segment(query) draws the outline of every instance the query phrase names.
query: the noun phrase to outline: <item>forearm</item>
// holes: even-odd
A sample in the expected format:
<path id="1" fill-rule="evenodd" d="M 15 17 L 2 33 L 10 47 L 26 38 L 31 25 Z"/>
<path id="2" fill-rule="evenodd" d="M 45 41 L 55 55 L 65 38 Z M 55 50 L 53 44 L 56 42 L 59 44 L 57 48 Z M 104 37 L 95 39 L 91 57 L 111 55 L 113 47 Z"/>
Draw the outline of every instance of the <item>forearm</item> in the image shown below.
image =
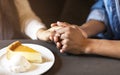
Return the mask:
<path id="1" fill-rule="evenodd" d="M 93 20 L 91 20 L 87 22 L 81 26 L 80 27 L 87 35 L 87 37 L 90 37 L 95 35 L 101 32 L 104 32 L 106 28 L 104 24 L 105 23 L 103 23 L 99 21 Z"/>
<path id="2" fill-rule="evenodd" d="M 87 42 L 88 45 L 86 46 L 85 53 L 91 54 L 95 54 L 99 55 L 112 57 L 119 58 L 120 58 L 120 41 L 116 40 L 118 41 L 111 40 L 107 40 L 93 39 L 88 39 Z"/>
<path id="3" fill-rule="evenodd" d="M 19 15 L 20 22 L 22 26 L 21 25 L 22 29 L 26 27 L 24 26 L 27 25 L 31 20 L 35 20 L 41 22 L 41 20 L 42 19 L 38 18 L 38 15 L 37 17 L 31 8 L 29 3 L 28 0 L 14 0 L 15 5 L 18 12 L 18 17 Z"/>
<path id="4" fill-rule="evenodd" d="M 28 1 L 29 0 L 14 0 L 15 5 L 18 12 L 18 14 L 20 18 L 20 20 L 24 20 L 27 19 L 25 20 L 32 18 L 37 18 L 37 17 L 32 10 Z"/>
<path id="5" fill-rule="evenodd" d="M 37 16 L 35 14 L 31 8 L 29 3 L 28 0 L 14 0 L 15 5 L 18 12 L 18 14 L 20 22 L 21 27 L 21 31 L 31 38 L 32 39 L 37 39 L 37 35 L 36 35 L 38 31 L 39 30 L 44 28 L 45 29 L 46 28 L 44 24 L 45 23 L 42 23 L 41 19 Z"/>

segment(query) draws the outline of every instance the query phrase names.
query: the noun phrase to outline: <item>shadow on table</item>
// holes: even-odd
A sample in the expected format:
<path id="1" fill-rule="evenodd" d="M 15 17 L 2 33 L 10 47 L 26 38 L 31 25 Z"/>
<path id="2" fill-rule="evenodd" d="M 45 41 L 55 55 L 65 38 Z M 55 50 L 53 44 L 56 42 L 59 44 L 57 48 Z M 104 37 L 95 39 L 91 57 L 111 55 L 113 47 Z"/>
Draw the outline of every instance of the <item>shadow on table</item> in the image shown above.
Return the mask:
<path id="1" fill-rule="evenodd" d="M 62 65 L 62 62 L 60 58 L 57 54 L 53 54 L 55 55 L 55 62 L 51 69 L 42 75 L 56 75 L 57 71 L 58 72 Z"/>

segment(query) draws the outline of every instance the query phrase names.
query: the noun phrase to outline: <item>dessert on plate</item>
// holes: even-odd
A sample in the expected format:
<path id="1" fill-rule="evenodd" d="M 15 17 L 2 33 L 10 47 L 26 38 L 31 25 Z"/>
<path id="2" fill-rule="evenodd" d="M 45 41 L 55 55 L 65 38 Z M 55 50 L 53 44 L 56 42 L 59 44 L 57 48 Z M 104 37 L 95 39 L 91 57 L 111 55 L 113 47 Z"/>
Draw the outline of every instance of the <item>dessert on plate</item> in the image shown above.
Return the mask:
<path id="1" fill-rule="evenodd" d="M 36 63 L 42 63 L 42 57 L 40 52 L 38 52 L 35 50 L 27 46 L 22 45 L 20 41 L 16 41 L 14 42 L 7 47 L 7 55 L 6 53 L 7 57 L 8 60 L 12 58 L 14 55 L 19 54 L 22 56 L 24 56 L 29 62 Z"/>
<path id="2" fill-rule="evenodd" d="M 42 58 L 41 53 L 27 46 L 23 45 L 22 44 L 20 41 L 16 41 L 11 44 L 5 49 L 7 49 L 6 56 L 7 61 L 8 59 L 8 64 L 7 69 L 11 71 L 12 72 L 25 72 L 29 70 L 31 68 L 32 64 L 30 63 L 42 63 L 43 62 Z"/>

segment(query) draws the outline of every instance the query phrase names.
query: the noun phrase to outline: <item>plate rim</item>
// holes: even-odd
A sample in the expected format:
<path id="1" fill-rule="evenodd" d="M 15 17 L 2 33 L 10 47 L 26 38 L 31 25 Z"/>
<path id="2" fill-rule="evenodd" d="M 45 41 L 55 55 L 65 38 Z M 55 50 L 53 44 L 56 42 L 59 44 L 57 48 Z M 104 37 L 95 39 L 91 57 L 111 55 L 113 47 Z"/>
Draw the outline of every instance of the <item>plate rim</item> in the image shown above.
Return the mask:
<path id="1" fill-rule="evenodd" d="M 40 74 L 40 75 L 43 74 L 46 72 L 50 69 L 51 69 L 55 62 L 55 56 L 51 50 L 46 47 L 38 44 L 33 44 L 33 43 L 22 43 L 22 45 L 24 45 L 30 47 L 30 45 L 33 45 L 31 48 L 33 48 L 34 49 L 33 46 L 38 46 L 38 47 L 42 47 L 48 51 L 48 53 L 51 53 L 52 54 L 52 57 L 53 59 L 52 60 L 51 66 L 44 71 L 42 72 L 40 72 L 36 74 Z M 7 52 L 7 50 L 5 50 L 7 47 L 4 47 L 0 49 L 0 60 L 2 55 L 3 56 Z M 18 74 L 14 73 L 14 74 L 16 74 L 16 75 L 24 75 L 26 72 L 25 73 L 17 73 Z M 41 51 L 35 50 L 39 52 Z M 29 73 L 28 71 L 27 73 Z M 48 54 L 46 55 L 47 56 Z M 42 53 L 42 52 L 41 53 Z M 12 72 L 11 72 L 12 73 Z"/>

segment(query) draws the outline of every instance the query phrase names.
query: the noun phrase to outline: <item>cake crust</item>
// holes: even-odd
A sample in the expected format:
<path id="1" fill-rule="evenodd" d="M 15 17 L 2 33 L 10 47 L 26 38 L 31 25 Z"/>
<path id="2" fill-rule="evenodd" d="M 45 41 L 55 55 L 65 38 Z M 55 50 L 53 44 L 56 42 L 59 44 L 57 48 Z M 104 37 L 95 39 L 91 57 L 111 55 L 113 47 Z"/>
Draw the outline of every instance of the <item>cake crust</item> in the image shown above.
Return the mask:
<path id="1" fill-rule="evenodd" d="M 29 61 L 33 63 L 42 63 L 42 57 L 40 52 L 38 52 L 35 50 L 26 46 L 22 45 L 23 44 L 19 41 L 16 41 L 12 43 L 7 47 L 7 51 L 6 56 L 8 60 L 13 56 L 17 54 L 21 54 L 23 56 Z M 26 51 L 22 51 L 25 50 L 25 49 L 22 50 L 22 48 L 18 50 L 20 51 L 15 51 L 17 47 L 19 47 L 20 46 L 24 46 L 22 47 L 26 48 L 26 50 Z M 34 51 L 33 52 L 29 52 L 29 50 L 28 51 L 27 53 L 27 50 L 28 49 L 30 49 Z"/>

